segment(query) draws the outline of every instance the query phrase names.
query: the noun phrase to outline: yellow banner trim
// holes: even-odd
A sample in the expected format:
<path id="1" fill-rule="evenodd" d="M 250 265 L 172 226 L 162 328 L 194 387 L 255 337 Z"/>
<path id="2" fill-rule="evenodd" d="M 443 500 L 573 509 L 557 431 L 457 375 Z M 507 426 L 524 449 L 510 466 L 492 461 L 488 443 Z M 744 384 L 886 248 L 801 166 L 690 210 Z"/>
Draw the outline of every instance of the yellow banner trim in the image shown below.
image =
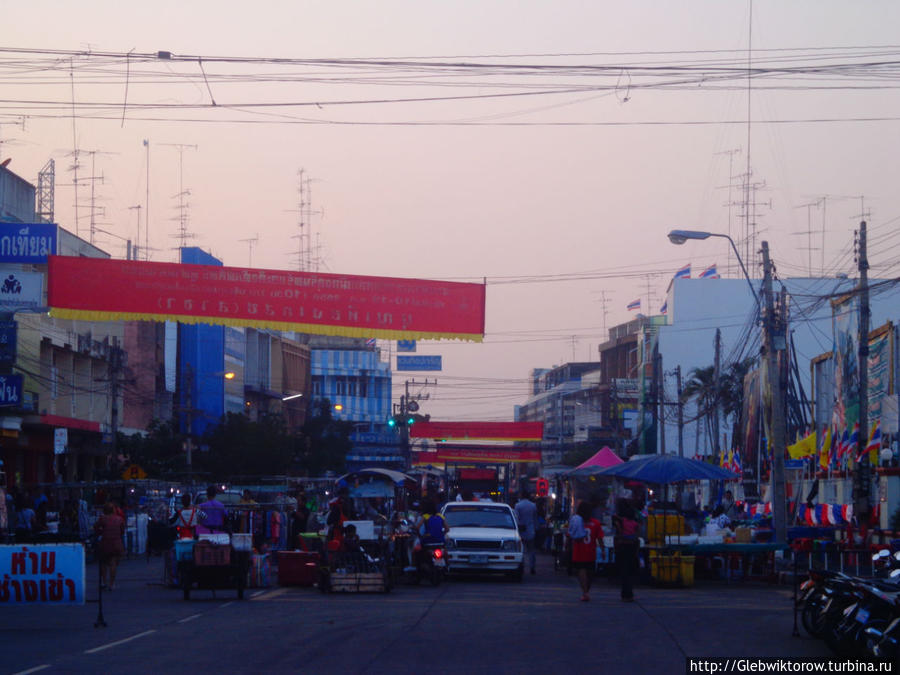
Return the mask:
<path id="1" fill-rule="evenodd" d="M 203 324 L 287 331 L 321 335 L 394 340 L 461 340 L 475 342 L 483 342 L 483 334 L 449 333 L 403 330 L 373 329 L 361 327 L 285 322 L 267 320 L 233 319 L 222 317 L 202 317 L 185 315 L 96 311 L 59 308 L 51 308 L 49 314 L 54 318 L 85 321 L 152 321 L 161 322 L 170 321 L 191 324 Z"/>

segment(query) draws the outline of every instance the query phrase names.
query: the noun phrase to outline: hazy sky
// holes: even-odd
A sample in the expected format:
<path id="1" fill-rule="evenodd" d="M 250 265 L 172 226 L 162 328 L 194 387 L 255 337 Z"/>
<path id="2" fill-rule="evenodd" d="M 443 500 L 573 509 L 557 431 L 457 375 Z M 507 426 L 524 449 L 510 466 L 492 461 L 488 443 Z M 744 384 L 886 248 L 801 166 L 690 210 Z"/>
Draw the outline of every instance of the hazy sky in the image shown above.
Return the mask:
<path id="1" fill-rule="evenodd" d="M 79 149 L 79 232 L 88 236 L 91 161 L 95 161 L 96 227 L 126 238 L 136 237 L 138 204 L 144 229 L 147 154 L 141 141 L 150 140 L 150 239 L 152 260 L 175 260 L 179 151 L 170 144 L 197 145 L 183 151 L 183 186 L 189 190 L 191 241 L 235 266 L 247 266 L 253 237 L 252 266 L 296 270 L 298 170 L 309 177 L 323 272 L 488 281 L 485 344 L 422 343 L 420 353 L 443 354 L 444 369 L 423 410 L 440 419 L 512 419 L 512 406 L 525 400 L 529 370 L 574 360 L 595 360 L 607 327 L 631 318 L 625 304 L 639 297 L 657 313 L 672 273 L 682 265 L 727 267 L 727 245 L 720 240 L 675 247 L 664 236 L 674 226 L 743 235 L 741 189 L 749 148 L 759 239 L 768 239 L 781 277 L 813 274 L 851 272 L 853 230 L 864 208 L 876 239 L 872 252 L 875 276 L 898 275 L 895 233 L 900 212 L 896 183 L 900 120 L 898 92 L 900 3 L 754 1 L 738 1 L 528 2 L 174 2 L 2 2 L 3 48 L 61 50 L 61 54 L 0 52 L 0 159 L 13 158 L 9 168 L 32 182 L 50 157 L 57 161 L 56 221 L 75 231 L 72 150 Z M 139 58 L 162 50 L 202 58 L 188 63 Z M 124 258 L 123 240 L 100 232 L 95 243 Z M 747 50 L 752 27 L 753 66 L 748 124 Z M 214 57 L 293 60 L 223 62 Z"/>

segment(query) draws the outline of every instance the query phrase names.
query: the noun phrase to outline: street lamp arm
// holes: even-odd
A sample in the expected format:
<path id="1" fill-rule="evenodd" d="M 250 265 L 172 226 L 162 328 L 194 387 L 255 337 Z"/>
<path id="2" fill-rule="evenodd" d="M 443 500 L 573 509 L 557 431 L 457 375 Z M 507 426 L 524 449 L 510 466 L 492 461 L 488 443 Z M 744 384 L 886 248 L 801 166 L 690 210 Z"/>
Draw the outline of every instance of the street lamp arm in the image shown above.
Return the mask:
<path id="1" fill-rule="evenodd" d="M 733 240 L 729 235 L 725 234 L 691 230 L 674 229 L 669 232 L 668 237 L 671 243 L 678 245 L 684 244 L 688 240 L 704 240 L 710 237 L 717 237 L 724 238 L 728 240 L 738 261 L 758 308 L 759 308 L 759 298 L 754 288 L 749 275 L 742 259 Z"/>

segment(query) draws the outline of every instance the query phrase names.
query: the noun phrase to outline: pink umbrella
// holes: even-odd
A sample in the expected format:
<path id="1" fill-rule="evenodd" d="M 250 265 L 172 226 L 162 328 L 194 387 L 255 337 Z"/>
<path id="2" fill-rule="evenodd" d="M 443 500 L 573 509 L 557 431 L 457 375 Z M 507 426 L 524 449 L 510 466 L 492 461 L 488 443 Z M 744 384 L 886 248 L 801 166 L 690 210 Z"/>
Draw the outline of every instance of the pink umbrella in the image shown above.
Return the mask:
<path id="1" fill-rule="evenodd" d="M 594 467 L 606 468 L 623 463 L 623 460 L 616 455 L 610 447 L 604 446 L 603 448 L 587 460 L 578 466 L 575 470 L 584 469 Z"/>

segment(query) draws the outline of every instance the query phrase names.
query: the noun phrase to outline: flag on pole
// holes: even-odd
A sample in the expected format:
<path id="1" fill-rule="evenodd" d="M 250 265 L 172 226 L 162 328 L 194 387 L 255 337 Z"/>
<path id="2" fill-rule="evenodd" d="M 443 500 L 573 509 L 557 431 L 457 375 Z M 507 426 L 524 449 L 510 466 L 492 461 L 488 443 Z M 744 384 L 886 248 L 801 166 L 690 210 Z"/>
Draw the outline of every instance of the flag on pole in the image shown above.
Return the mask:
<path id="1" fill-rule="evenodd" d="M 739 475 L 742 475 L 742 464 L 739 449 L 735 449 L 733 454 L 732 467 L 733 472 Z"/>
<path id="2" fill-rule="evenodd" d="M 698 277 L 702 279 L 705 278 L 718 279 L 721 277 L 717 271 L 717 264 L 712 264 L 702 272 Z"/>
<path id="3" fill-rule="evenodd" d="M 365 341 L 366 346 L 373 347 L 376 345 L 376 338 L 369 338 Z"/>
<path id="4" fill-rule="evenodd" d="M 664 314 L 663 315 L 667 314 L 667 299 L 663 304 L 660 309 L 660 314 Z"/>
<path id="5" fill-rule="evenodd" d="M 847 454 L 849 446 L 849 430 L 845 427 L 840 438 L 837 442 L 837 454 L 839 463 L 841 464 Z"/>
<path id="6" fill-rule="evenodd" d="M 869 455 L 870 464 L 874 465 L 877 464 L 878 454 L 881 448 L 881 437 L 880 420 L 876 420 L 873 425 L 867 445 L 857 458 L 859 462 L 863 457 L 864 453 L 868 451 Z"/>
<path id="7" fill-rule="evenodd" d="M 627 310 L 631 311 L 635 310 L 639 310 L 641 306 L 641 299 L 637 299 L 627 304 Z"/>
<path id="8" fill-rule="evenodd" d="M 689 263 L 684 266 L 676 271 L 673 277 L 675 279 L 683 278 L 687 279 L 691 279 L 691 264 Z"/>
<path id="9" fill-rule="evenodd" d="M 808 435 L 800 439 L 795 443 L 788 446 L 788 453 L 793 460 L 816 455 L 816 433 L 814 429 Z"/>
<path id="10" fill-rule="evenodd" d="M 846 451 L 847 455 L 851 458 L 856 457 L 856 452 L 858 444 L 859 434 L 859 424 L 855 423 L 853 429 L 848 441 Z"/>
<path id="11" fill-rule="evenodd" d="M 823 425 L 823 440 L 820 450 L 819 461 L 820 469 L 827 470 L 831 462 L 832 431 L 830 426 Z"/>

